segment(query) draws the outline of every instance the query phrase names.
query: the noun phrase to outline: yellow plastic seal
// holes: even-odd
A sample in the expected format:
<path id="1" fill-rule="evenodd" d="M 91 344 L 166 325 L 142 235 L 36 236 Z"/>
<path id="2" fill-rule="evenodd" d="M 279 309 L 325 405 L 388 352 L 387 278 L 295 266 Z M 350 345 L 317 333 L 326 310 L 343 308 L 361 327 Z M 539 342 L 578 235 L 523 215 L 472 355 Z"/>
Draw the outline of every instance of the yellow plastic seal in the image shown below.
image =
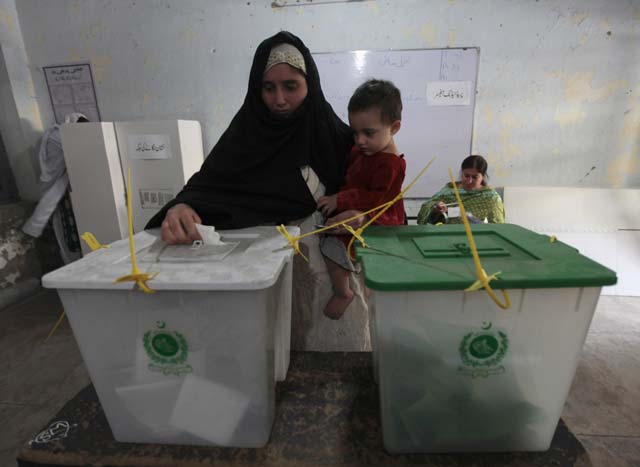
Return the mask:
<path id="1" fill-rule="evenodd" d="M 108 245 L 102 245 L 91 232 L 84 232 L 81 236 L 81 237 L 92 251 L 94 251 L 98 249 L 106 248 L 110 248 L 110 246 Z"/>
<path id="2" fill-rule="evenodd" d="M 460 208 L 460 212 L 471 251 L 476 269 L 476 273 L 478 280 L 464 291 L 478 290 L 483 287 L 492 299 L 500 308 L 505 309 L 510 308 L 511 304 L 509 295 L 506 290 L 501 290 L 505 301 L 501 303 L 490 285 L 490 281 L 496 279 L 497 273 L 488 276 L 482 267 L 475 243 L 462 201 L 460 197 L 456 183 L 451 169 L 449 169 L 449 174 L 457 201 Z"/>
<path id="3" fill-rule="evenodd" d="M 359 228 L 356 232 L 361 236 L 365 229 L 369 226 L 391 206 L 396 202 L 404 197 L 404 195 L 422 176 L 434 161 L 437 158 L 433 157 L 410 183 L 394 198 L 390 201 L 376 208 L 377 209 L 383 208 L 365 224 Z M 347 251 L 351 252 L 352 246 L 354 241 L 356 237 L 353 236 L 348 244 Z M 363 246 L 364 248 L 366 246 L 362 240 Z"/>
<path id="4" fill-rule="evenodd" d="M 347 224 L 343 224 L 343 226 L 348 232 L 352 234 L 353 238 L 352 240 L 355 239 L 359 240 L 361 244 L 363 247 L 367 247 L 367 246 L 362 235 L 363 229 L 362 227 L 357 230 L 354 230 L 351 226 Z"/>
<path id="5" fill-rule="evenodd" d="M 277 231 L 282 234 L 297 254 L 300 254 L 308 263 L 308 258 L 301 252 L 299 244 L 299 240 L 303 236 L 293 237 L 291 236 L 285 226 L 282 224 L 276 227 Z"/>
<path id="6" fill-rule="evenodd" d="M 299 240 L 308 236 L 314 235 L 338 227 L 342 227 L 349 232 L 352 236 L 346 250 L 351 254 L 353 242 L 358 239 L 363 247 L 367 247 L 362 235 L 365 229 L 370 225 L 391 206 L 396 202 L 403 198 L 404 194 L 420 179 L 436 158 L 434 156 L 404 190 L 391 200 L 362 213 L 339 222 L 295 237 L 291 236 L 283 225 L 277 226 L 277 230 L 284 236 L 292 249 L 297 253 L 301 254 L 306 261 L 309 261 L 301 252 L 299 246 Z M 355 230 L 347 223 L 377 211 L 377 213 L 366 223 Z"/>
<path id="7" fill-rule="evenodd" d="M 133 237 L 132 209 L 131 204 L 131 172 L 129 167 L 127 182 L 127 200 L 128 222 L 129 243 L 132 268 L 132 273 L 121 277 L 115 280 L 114 283 L 118 283 L 130 281 L 135 282 L 139 289 L 146 293 L 153 293 L 156 292 L 145 283 L 154 278 L 158 273 L 147 274 L 149 273 L 142 273 L 138 268 L 135 253 L 135 249 Z"/>

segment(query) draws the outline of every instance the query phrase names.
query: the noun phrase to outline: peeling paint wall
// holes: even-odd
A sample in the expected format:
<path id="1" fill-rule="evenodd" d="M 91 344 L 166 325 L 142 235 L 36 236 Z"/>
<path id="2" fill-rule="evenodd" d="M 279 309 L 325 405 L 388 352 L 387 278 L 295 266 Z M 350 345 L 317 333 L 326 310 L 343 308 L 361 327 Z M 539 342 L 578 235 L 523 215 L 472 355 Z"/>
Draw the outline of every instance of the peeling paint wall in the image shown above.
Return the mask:
<path id="1" fill-rule="evenodd" d="M 244 99 L 253 52 L 261 40 L 283 28 L 299 35 L 313 51 L 477 46 L 481 48 L 473 150 L 489 157 L 491 182 L 496 185 L 545 185 L 607 187 L 640 187 L 640 2 L 636 0 L 500 0 L 479 2 L 470 0 L 394 0 L 323 4 L 273 8 L 271 0 L 250 1 L 168 0 L 20 0 L 16 6 L 38 101 L 46 128 L 53 120 L 41 66 L 89 60 L 92 64 L 100 108 L 104 120 L 125 120 L 179 118 L 200 120 L 203 129 L 205 149 L 212 147 Z"/>
<path id="2" fill-rule="evenodd" d="M 58 268 L 63 265 L 56 240 L 52 228 L 45 228 L 42 236 L 36 239 L 25 234 L 20 228 L 33 211 L 36 203 L 22 202 L 0 205 L 0 310 L 32 294 L 40 288 L 40 280 L 43 274 Z"/>
<path id="3" fill-rule="evenodd" d="M 0 206 L 0 292 L 30 278 L 41 276 L 37 255 L 35 239 L 23 233 L 20 228 L 32 206 L 21 203 Z"/>

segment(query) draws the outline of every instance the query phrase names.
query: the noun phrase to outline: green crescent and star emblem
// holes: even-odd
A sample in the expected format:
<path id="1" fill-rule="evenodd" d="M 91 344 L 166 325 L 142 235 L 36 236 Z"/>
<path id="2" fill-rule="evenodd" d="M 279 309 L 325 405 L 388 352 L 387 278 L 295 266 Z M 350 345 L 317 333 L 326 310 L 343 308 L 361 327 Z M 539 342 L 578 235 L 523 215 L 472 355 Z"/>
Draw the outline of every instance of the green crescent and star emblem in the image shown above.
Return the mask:
<path id="1" fill-rule="evenodd" d="M 188 347 L 187 342 L 183 335 L 176 331 L 171 331 L 166 329 L 166 322 L 157 320 L 156 325 L 157 329 L 145 332 L 143 339 L 143 345 L 147 355 L 152 362 L 149 364 L 148 368 L 153 371 L 161 372 L 166 375 L 170 374 L 180 376 L 192 372 L 192 366 L 186 363 L 188 355 Z"/>
<path id="2" fill-rule="evenodd" d="M 486 377 L 490 375 L 500 374 L 505 372 L 505 367 L 499 364 L 504 358 L 509 346 L 509 340 L 505 332 L 492 330 L 492 323 L 482 322 L 481 331 L 468 333 L 463 338 L 459 347 L 459 351 L 463 366 L 459 368 L 459 372 L 474 377 Z"/>

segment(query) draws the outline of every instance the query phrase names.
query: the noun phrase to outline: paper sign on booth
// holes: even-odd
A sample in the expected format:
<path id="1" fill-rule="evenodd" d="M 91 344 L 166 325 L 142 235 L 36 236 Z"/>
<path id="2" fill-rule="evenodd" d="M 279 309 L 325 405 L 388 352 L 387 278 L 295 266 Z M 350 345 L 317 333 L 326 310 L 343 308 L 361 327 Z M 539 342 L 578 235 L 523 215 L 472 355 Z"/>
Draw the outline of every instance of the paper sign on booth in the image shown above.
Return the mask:
<path id="1" fill-rule="evenodd" d="M 170 139 L 169 135 L 163 134 L 158 135 L 150 134 L 136 134 L 128 136 L 128 149 L 130 158 L 135 159 L 168 159 L 172 158 Z"/>

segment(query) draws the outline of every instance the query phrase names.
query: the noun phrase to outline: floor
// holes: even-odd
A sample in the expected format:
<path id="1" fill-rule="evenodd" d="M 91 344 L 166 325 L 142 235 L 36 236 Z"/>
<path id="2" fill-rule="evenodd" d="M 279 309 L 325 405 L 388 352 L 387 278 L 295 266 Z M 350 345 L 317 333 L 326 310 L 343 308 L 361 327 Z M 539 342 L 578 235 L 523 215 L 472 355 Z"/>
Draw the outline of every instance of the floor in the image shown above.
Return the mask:
<path id="1" fill-rule="evenodd" d="M 602 296 L 599 303 L 564 412 L 563 418 L 588 451 L 594 467 L 640 466 L 640 297 L 622 297 Z M 88 383 L 89 379 L 66 319 L 53 337 L 44 342 L 49 331 L 57 319 L 62 309 L 56 294 L 49 291 L 42 291 L 29 300 L 0 311 L 0 375 L 0 421 L 0 467 L 16 466 L 15 457 L 23 443 L 32 438 L 63 404 Z"/>

